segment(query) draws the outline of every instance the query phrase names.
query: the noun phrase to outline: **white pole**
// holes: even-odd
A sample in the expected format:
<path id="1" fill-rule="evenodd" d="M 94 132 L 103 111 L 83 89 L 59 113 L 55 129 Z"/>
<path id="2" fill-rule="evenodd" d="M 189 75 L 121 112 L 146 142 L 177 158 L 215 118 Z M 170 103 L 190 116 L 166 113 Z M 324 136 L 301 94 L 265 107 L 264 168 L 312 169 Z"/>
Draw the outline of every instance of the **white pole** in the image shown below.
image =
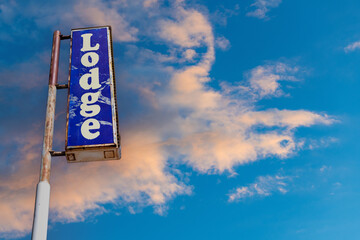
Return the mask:
<path id="1" fill-rule="evenodd" d="M 45 181 L 40 181 L 37 186 L 36 199 L 35 208 L 34 219 L 32 237 L 33 240 L 46 240 L 47 238 L 48 216 L 49 209 L 50 191 L 50 186 L 49 182 Z"/>

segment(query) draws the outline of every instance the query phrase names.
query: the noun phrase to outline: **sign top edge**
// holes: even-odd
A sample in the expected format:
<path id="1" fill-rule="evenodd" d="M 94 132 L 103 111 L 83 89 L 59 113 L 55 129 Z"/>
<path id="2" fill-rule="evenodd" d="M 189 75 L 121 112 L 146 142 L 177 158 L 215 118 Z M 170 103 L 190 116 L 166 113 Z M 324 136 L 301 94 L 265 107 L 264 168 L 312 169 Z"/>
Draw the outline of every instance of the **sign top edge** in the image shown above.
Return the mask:
<path id="1" fill-rule="evenodd" d="M 72 33 L 74 31 L 80 31 L 92 29 L 96 29 L 107 28 L 111 30 L 111 26 L 110 25 L 107 25 L 103 26 L 97 26 L 93 27 L 77 28 L 71 29 Z"/>

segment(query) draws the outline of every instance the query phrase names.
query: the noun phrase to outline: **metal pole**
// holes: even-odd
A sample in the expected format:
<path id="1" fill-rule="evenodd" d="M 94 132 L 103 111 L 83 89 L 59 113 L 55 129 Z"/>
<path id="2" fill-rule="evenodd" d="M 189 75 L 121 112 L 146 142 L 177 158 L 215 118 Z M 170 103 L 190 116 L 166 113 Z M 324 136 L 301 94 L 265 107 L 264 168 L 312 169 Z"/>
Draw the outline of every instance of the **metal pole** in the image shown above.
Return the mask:
<path id="1" fill-rule="evenodd" d="M 50 186 L 49 182 L 50 178 L 51 158 L 51 154 L 53 139 L 54 121 L 55 115 L 56 93 L 56 88 L 58 76 L 59 55 L 61 35 L 60 31 L 55 31 L 53 35 L 53 42 L 51 59 L 49 81 L 48 99 L 46 117 L 44 137 L 43 143 L 42 158 L 40 177 L 37 187 L 32 234 L 32 240 L 46 240 L 47 236 L 49 206 L 50 194 Z"/>

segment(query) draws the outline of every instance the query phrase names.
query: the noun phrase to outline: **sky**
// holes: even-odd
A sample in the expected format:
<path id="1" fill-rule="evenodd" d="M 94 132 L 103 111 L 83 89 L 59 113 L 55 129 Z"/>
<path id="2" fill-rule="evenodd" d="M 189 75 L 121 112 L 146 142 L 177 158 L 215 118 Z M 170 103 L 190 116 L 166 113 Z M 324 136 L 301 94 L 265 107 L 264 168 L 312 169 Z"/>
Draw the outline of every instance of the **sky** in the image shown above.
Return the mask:
<path id="1" fill-rule="evenodd" d="M 353 0 L 301 0 L 238 0 L 216 1 L 194 0 L 62 0 L 0 0 L 0 239 L 30 239 L 31 233 L 36 185 L 39 180 L 52 36 L 55 29 L 68 36 L 73 28 L 112 25 L 119 123 L 123 159 L 116 161 L 68 164 L 64 157 L 53 158 L 50 183 L 51 191 L 48 239 L 234 239 L 351 240 L 360 238 L 360 165 L 359 161 L 360 83 L 360 2 Z M 54 139 L 54 150 L 63 151 L 65 142 L 67 90 L 58 90 Z M 68 83 L 70 41 L 64 39 L 61 43 L 59 83 Z"/>

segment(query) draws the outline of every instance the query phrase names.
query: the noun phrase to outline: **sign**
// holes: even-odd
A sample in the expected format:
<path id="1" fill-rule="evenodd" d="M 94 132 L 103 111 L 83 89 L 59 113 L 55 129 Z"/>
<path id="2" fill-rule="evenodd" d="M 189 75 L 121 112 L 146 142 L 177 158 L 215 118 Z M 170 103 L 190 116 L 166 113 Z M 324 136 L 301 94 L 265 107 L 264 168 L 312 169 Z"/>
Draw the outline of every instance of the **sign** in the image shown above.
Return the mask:
<path id="1" fill-rule="evenodd" d="M 118 126 L 116 98 L 111 35 L 111 28 L 107 26 L 105 27 L 100 27 L 81 29 L 72 29 L 71 35 L 70 69 L 68 103 L 66 145 L 66 155 L 68 162 L 91 161 L 119 159 L 120 155 L 119 152 L 120 146 Z"/>

